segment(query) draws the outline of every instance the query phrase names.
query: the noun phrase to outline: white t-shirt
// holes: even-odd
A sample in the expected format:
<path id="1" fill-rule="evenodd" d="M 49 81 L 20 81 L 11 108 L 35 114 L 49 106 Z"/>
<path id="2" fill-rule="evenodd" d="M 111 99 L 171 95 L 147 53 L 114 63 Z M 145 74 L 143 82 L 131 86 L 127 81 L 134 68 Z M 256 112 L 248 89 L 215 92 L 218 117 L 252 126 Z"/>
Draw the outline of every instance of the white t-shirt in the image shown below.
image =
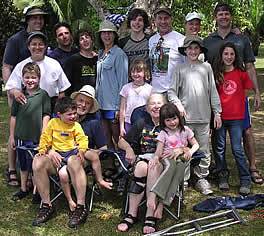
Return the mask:
<path id="1" fill-rule="evenodd" d="M 152 86 L 147 83 L 146 83 L 142 86 L 135 88 L 133 88 L 133 83 L 131 82 L 122 87 L 120 94 L 121 96 L 126 98 L 126 105 L 125 122 L 130 123 L 131 123 L 130 119 L 132 113 L 135 108 L 145 105 L 146 103 L 147 98 L 150 96 L 152 90 Z"/>
<path id="2" fill-rule="evenodd" d="M 152 36 L 149 40 L 150 57 L 151 63 L 152 83 L 153 91 L 156 92 L 162 92 L 160 93 L 166 92 L 169 88 L 171 84 L 173 74 L 175 70 L 176 65 L 180 63 L 185 63 L 186 61 L 184 56 L 178 52 L 178 47 L 182 47 L 185 36 L 175 31 L 171 31 L 171 32 L 167 34 L 162 36 L 164 40 L 161 45 L 160 50 L 157 50 L 157 45 L 160 38 L 160 34 L 158 33 Z"/>
<path id="3" fill-rule="evenodd" d="M 71 84 L 70 83 L 67 78 L 61 66 L 58 61 L 47 56 L 46 55 L 42 61 L 38 61 L 36 62 L 40 68 L 41 75 L 40 82 L 40 88 L 46 91 L 50 97 L 58 96 L 60 92 L 62 92 L 69 88 Z M 14 88 L 21 90 L 23 81 L 22 78 L 22 70 L 25 64 L 32 62 L 32 58 L 30 57 L 26 59 L 17 64 L 11 74 L 5 87 L 6 91 Z"/>

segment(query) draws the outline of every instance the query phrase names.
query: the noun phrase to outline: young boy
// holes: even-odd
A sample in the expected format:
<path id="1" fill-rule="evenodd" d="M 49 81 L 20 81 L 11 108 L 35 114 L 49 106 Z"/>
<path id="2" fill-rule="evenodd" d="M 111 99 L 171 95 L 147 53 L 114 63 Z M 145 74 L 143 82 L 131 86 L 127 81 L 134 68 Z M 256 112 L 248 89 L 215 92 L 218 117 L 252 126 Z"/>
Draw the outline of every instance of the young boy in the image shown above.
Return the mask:
<path id="1" fill-rule="evenodd" d="M 218 129 L 221 127 L 221 121 L 220 114 L 222 110 L 220 101 L 215 84 L 212 68 L 209 63 L 199 61 L 198 58 L 200 53 L 204 53 L 208 50 L 203 45 L 202 41 L 198 36 L 192 35 L 185 38 L 183 46 L 178 48 L 179 52 L 184 55 L 187 55 L 188 63 L 179 65 L 176 69 L 173 81 L 168 92 L 168 100 L 176 105 L 181 113 L 181 115 L 185 115 L 186 125 L 188 126 L 193 130 L 195 137 L 200 146 L 199 151 L 207 156 L 201 159 L 199 165 L 194 168 L 194 173 L 196 177 L 197 181 L 194 187 L 204 195 L 208 195 L 213 193 L 209 183 L 205 178 L 209 173 L 210 160 L 211 160 L 209 148 L 209 135 L 211 114 L 211 110 L 214 115 L 214 127 Z M 186 181 L 190 178 L 189 168 L 188 166 L 184 180 Z"/>
<path id="2" fill-rule="evenodd" d="M 55 112 L 57 112 L 58 118 L 54 118 L 48 123 L 47 127 L 41 136 L 39 146 L 39 151 L 38 156 L 45 155 L 49 147 L 57 152 L 61 157 L 61 167 L 58 168 L 58 173 L 60 177 L 62 188 L 68 201 L 70 210 L 74 212 L 76 205 L 71 196 L 69 181 L 67 170 L 67 162 L 70 156 L 74 156 L 83 160 L 86 158 L 92 162 L 92 166 L 94 170 L 99 184 L 111 190 L 111 183 L 108 183 L 103 180 L 101 172 L 101 168 L 99 159 L 94 158 L 92 155 L 88 155 L 86 151 L 88 148 L 88 137 L 85 135 L 83 130 L 78 122 L 76 122 L 77 118 L 77 105 L 71 98 L 67 97 L 62 97 L 64 98 L 59 98 L 55 106 Z"/>
<path id="3" fill-rule="evenodd" d="M 40 135 L 47 125 L 50 118 L 51 110 L 50 98 L 47 93 L 43 90 L 39 88 L 40 76 L 40 69 L 38 65 L 34 62 L 30 62 L 25 65 L 22 70 L 22 74 L 24 86 L 23 92 L 27 99 L 27 103 L 22 105 L 14 100 L 11 110 L 10 126 L 10 130 L 11 144 L 14 150 L 19 146 L 33 144 L 38 144 L 39 142 Z M 28 195 L 27 184 L 28 173 L 32 173 L 32 158 L 24 151 L 17 150 L 18 166 L 19 164 L 21 179 L 21 190 L 14 195 L 13 194 L 12 200 L 16 201 L 25 197 Z M 37 195 L 33 195 L 33 200 L 35 196 Z"/>

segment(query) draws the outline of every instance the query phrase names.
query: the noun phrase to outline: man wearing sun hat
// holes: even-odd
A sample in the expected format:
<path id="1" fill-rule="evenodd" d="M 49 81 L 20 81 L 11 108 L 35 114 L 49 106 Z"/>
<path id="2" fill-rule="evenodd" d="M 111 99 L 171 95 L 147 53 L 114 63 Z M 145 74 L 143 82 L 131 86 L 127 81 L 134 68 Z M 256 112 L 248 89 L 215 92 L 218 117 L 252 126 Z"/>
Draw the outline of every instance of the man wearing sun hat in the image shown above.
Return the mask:
<path id="1" fill-rule="evenodd" d="M 89 85 L 85 85 L 77 92 L 72 93 L 71 97 L 76 101 L 77 107 L 78 120 L 82 127 L 84 131 L 85 135 L 89 137 L 89 148 L 99 150 L 103 150 L 107 148 L 107 141 L 101 122 L 98 118 L 98 114 L 96 112 L 98 111 L 99 107 L 98 103 L 95 97 L 95 91 L 93 87 Z"/>
<path id="2" fill-rule="evenodd" d="M 159 7 L 154 13 L 155 21 L 158 31 L 158 33 L 152 36 L 149 40 L 149 44 L 151 65 L 152 81 L 153 91 L 163 93 L 167 91 L 171 83 L 173 73 L 177 64 L 184 63 L 184 58 L 178 51 L 178 47 L 183 44 L 184 36 L 177 32 L 172 30 L 172 26 L 173 18 L 172 13 L 170 8 L 164 7 Z"/>

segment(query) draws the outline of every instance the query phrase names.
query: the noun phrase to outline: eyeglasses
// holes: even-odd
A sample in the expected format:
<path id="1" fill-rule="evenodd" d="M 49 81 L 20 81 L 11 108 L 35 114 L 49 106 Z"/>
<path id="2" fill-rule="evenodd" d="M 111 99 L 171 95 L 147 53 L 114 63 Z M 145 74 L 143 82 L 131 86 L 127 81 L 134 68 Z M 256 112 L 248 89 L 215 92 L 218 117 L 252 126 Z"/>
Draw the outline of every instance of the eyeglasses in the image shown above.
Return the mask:
<path id="1" fill-rule="evenodd" d="M 156 50 L 159 51 L 160 51 L 162 44 L 164 40 L 163 36 L 162 38 L 161 36 L 156 46 Z"/>

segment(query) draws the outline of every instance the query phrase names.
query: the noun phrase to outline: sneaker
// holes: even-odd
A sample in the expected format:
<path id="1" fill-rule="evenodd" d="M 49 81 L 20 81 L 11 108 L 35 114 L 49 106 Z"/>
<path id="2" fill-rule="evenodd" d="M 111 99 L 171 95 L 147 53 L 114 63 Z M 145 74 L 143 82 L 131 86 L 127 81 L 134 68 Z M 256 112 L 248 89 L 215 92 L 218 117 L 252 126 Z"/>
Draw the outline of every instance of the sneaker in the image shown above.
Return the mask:
<path id="1" fill-rule="evenodd" d="M 52 218 L 52 216 L 56 213 L 54 208 L 52 207 L 54 206 L 50 206 L 46 203 L 43 203 L 41 209 L 40 207 L 40 212 L 38 216 L 37 216 L 33 222 L 33 226 L 39 226 L 43 223 L 47 221 Z"/>
<path id="2" fill-rule="evenodd" d="M 239 192 L 242 196 L 246 196 L 250 194 L 250 190 L 251 186 L 250 184 L 241 184 L 239 191 Z"/>
<path id="3" fill-rule="evenodd" d="M 88 216 L 88 212 L 87 207 L 86 209 L 84 205 L 77 204 L 77 206 L 70 219 L 68 223 L 68 226 L 71 228 L 73 228 L 77 226 L 78 225 L 85 223 Z"/>
<path id="4" fill-rule="evenodd" d="M 20 189 L 21 190 L 12 196 L 12 200 L 15 201 L 20 200 L 24 198 L 28 195 L 28 192 L 27 191 L 25 192 Z"/>
<path id="5" fill-rule="evenodd" d="M 32 200 L 32 204 L 40 204 L 41 202 L 41 198 L 39 193 L 35 193 L 37 194 L 33 194 Z"/>
<path id="6" fill-rule="evenodd" d="M 205 196 L 213 194 L 213 190 L 212 190 L 210 185 L 208 181 L 206 179 L 202 178 L 203 179 L 198 179 L 198 180 L 195 185 L 195 189 L 204 195 L 207 195 Z"/>

